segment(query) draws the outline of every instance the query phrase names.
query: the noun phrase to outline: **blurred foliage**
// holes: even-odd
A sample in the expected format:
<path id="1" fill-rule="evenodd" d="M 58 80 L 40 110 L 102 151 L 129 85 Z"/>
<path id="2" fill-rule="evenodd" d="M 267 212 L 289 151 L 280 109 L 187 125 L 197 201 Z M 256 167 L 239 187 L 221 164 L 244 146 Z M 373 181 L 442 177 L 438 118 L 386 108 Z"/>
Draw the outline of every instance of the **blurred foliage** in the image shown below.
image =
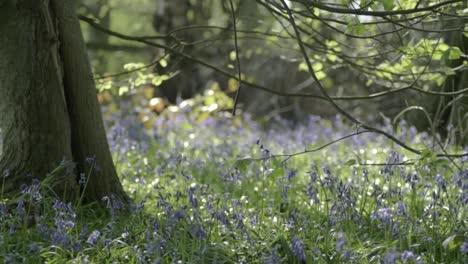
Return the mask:
<path id="1" fill-rule="evenodd" d="M 458 95 L 441 97 L 419 92 L 455 92 L 465 88 L 467 69 L 466 33 L 468 8 L 462 1 L 443 7 L 437 12 L 398 14 L 390 16 L 371 16 L 332 12 L 317 8 L 308 0 L 287 1 L 295 13 L 295 17 L 314 72 L 331 96 L 362 96 L 387 92 L 396 89 L 403 89 L 399 93 L 363 101 L 342 100 L 338 103 L 345 110 L 364 120 L 383 122 L 376 113 L 392 118 L 405 113 L 404 117 L 421 129 L 450 134 L 449 126 L 455 127 L 460 138 L 468 128 L 467 101 Z M 232 16 L 228 1 L 208 0 L 176 0 L 140 1 L 83 0 L 80 12 L 95 18 L 102 24 L 108 23 L 107 27 L 130 36 L 171 36 L 153 41 L 163 44 L 234 74 L 236 70 L 236 55 L 233 43 L 233 33 Z M 234 0 L 242 76 L 246 80 L 277 91 L 292 93 L 319 93 L 307 69 L 305 60 L 286 14 L 279 1 L 252 0 Z M 125 75 L 114 78 L 100 89 L 116 89 L 120 95 L 149 84 L 155 89 L 154 94 L 172 103 L 202 94 L 215 83 L 232 98 L 237 87 L 236 82 L 183 57 L 170 54 L 164 61 L 134 75 Z M 324 101 L 302 97 L 283 97 L 244 87 L 240 97 L 241 108 L 245 111 L 266 119 L 276 115 L 299 121 L 307 118 L 311 113 L 327 117 L 333 116 L 337 113 Z M 95 70 L 98 75 L 118 72 L 131 61 L 152 62 L 163 54 L 163 50 L 111 37 L 106 40 L 107 48 L 93 48 L 93 29 L 84 25 Z M 314 2 L 341 9 L 383 12 L 426 7 L 437 4 L 441 1 L 394 0 L 366 0 L 356 1 L 336 0 Z M 419 112 L 411 111 L 416 105 L 429 113 L 430 121 Z M 134 64 L 134 68 L 144 64 Z"/>

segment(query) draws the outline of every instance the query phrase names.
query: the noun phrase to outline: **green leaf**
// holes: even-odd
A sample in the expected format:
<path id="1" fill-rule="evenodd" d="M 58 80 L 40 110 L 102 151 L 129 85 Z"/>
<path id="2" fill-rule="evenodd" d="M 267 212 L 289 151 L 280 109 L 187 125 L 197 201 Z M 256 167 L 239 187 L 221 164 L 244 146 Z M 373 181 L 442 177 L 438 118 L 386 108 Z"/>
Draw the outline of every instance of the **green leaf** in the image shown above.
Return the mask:
<path id="1" fill-rule="evenodd" d="M 283 177 L 285 174 L 285 170 L 282 168 L 281 167 L 274 169 L 269 175 L 269 177 L 274 179 L 277 178 Z"/>
<path id="2" fill-rule="evenodd" d="M 168 64 L 167 60 L 163 59 L 162 58 L 159 62 L 160 66 L 164 68 L 166 68 Z"/>
<path id="3" fill-rule="evenodd" d="M 331 61 L 332 62 L 338 61 L 336 60 L 338 59 L 337 56 L 335 54 L 329 53 L 331 54 L 327 54 L 327 59 Z"/>
<path id="4" fill-rule="evenodd" d="M 323 68 L 323 64 L 321 62 L 317 62 L 313 64 L 312 67 L 314 72 L 317 72 L 322 70 Z"/>
<path id="5" fill-rule="evenodd" d="M 357 163 L 358 162 L 354 159 L 350 159 L 344 163 L 344 165 L 353 166 L 351 165 L 356 165 Z"/>
<path id="6" fill-rule="evenodd" d="M 242 172 L 246 171 L 249 165 L 255 161 L 253 158 L 249 157 L 245 157 L 243 158 L 237 159 L 235 162 L 235 167 L 236 167 Z"/>
<path id="7" fill-rule="evenodd" d="M 323 79 L 327 76 L 325 72 L 323 71 L 317 71 L 319 72 L 315 72 L 315 74 L 318 80 L 322 80 Z"/>
<path id="8" fill-rule="evenodd" d="M 425 150 L 421 152 L 421 158 L 424 159 L 431 159 L 431 160 L 436 158 L 436 154 L 430 150 Z"/>
<path id="9" fill-rule="evenodd" d="M 393 8 L 393 4 L 394 6 L 393 0 L 381 0 L 381 4 L 382 3 L 385 10 L 392 10 Z"/>
<path id="10" fill-rule="evenodd" d="M 360 3 L 360 8 L 370 7 L 368 6 L 374 1 L 372 0 L 361 0 Z"/>
<path id="11" fill-rule="evenodd" d="M 437 158 L 437 160 L 435 162 L 435 166 L 438 167 L 446 167 L 450 166 L 450 161 L 445 158 Z"/>
<path id="12" fill-rule="evenodd" d="M 465 239 L 466 238 L 462 235 L 453 235 L 451 236 L 450 236 L 442 243 L 443 247 L 449 251 L 452 251 L 458 249 L 464 241 Z"/>
<path id="13" fill-rule="evenodd" d="M 298 70 L 303 72 L 307 72 L 308 70 L 307 64 L 305 62 L 301 62 L 298 67 Z"/>
<path id="14" fill-rule="evenodd" d="M 459 47 L 451 47 L 445 51 L 443 56 L 449 59 L 449 60 L 453 60 L 460 59 L 460 58 L 463 54 Z"/>
<path id="15" fill-rule="evenodd" d="M 358 35 L 362 35 L 366 32 L 366 28 L 365 27 L 360 21 L 356 19 L 356 20 L 349 23 L 346 28 L 345 33 L 352 33 Z"/>
<path id="16" fill-rule="evenodd" d="M 121 96 L 129 91 L 129 87 L 127 86 L 121 86 L 119 89 L 119 93 L 118 91 L 119 96 Z"/>

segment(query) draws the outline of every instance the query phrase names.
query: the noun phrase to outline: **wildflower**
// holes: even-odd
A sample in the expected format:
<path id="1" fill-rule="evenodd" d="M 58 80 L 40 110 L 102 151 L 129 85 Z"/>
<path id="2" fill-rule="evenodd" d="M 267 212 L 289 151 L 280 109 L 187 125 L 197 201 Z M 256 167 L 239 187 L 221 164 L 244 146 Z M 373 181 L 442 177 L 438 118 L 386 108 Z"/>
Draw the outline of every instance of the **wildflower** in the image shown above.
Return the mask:
<path id="1" fill-rule="evenodd" d="M 299 258 L 302 262 L 305 262 L 306 258 L 304 247 L 304 244 L 302 240 L 298 238 L 296 238 L 291 241 L 291 249 L 295 256 Z"/>
<path id="2" fill-rule="evenodd" d="M 72 246 L 73 251 L 77 252 L 81 250 L 81 246 L 80 243 L 79 243 L 75 241 Z"/>
<path id="3" fill-rule="evenodd" d="M 57 229 L 62 230 L 72 229 L 75 225 L 76 224 L 72 221 L 68 220 L 56 219 L 55 222 L 55 227 L 56 225 Z"/>
<path id="4" fill-rule="evenodd" d="M 22 184 L 20 187 L 20 189 L 21 193 L 25 194 L 29 194 L 33 201 L 39 201 L 42 199 L 42 195 L 40 194 L 41 184 L 38 179 L 33 179 L 31 185 Z"/>
<path id="5" fill-rule="evenodd" d="M 384 222 L 387 227 L 389 226 L 392 220 L 392 210 L 389 208 L 381 208 L 376 211 L 375 210 L 371 216 L 371 219 L 376 219 L 381 221 Z"/>
<path id="6" fill-rule="evenodd" d="M 364 175 L 366 183 L 367 182 L 369 182 L 369 173 L 367 169 L 368 168 L 363 168 L 362 171 L 363 175 Z"/>
<path id="7" fill-rule="evenodd" d="M 329 177 L 331 177 L 331 173 L 330 169 L 326 166 L 323 166 L 322 168 L 324 173 Z"/>
<path id="8" fill-rule="evenodd" d="M 206 239 L 206 233 L 203 229 L 203 228 L 197 225 L 192 224 L 190 227 L 191 232 L 196 238 L 201 240 Z"/>
<path id="9" fill-rule="evenodd" d="M 94 155 L 95 156 L 86 157 L 85 159 L 86 163 L 91 164 L 93 164 L 95 162 L 96 156 Z"/>
<path id="10" fill-rule="evenodd" d="M 87 243 L 93 245 L 95 245 L 98 239 L 101 234 L 98 230 L 94 230 L 89 236 L 87 240 Z"/>
<path id="11" fill-rule="evenodd" d="M 279 253 L 278 255 L 278 251 L 276 247 L 274 247 L 271 251 L 271 255 L 270 255 L 265 258 L 263 263 L 266 264 L 279 264 L 281 263 Z"/>
<path id="12" fill-rule="evenodd" d="M 287 178 L 289 183 L 292 179 L 293 178 L 297 175 L 297 170 L 293 169 L 288 169 L 287 172 Z"/>
<path id="13" fill-rule="evenodd" d="M 446 192 L 447 190 L 446 186 L 447 182 L 442 175 L 438 174 L 437 174 L 436 178 L 436 182 L 438 187 L 439 188 Z"/>
<path id="14" fill-rule="evenodd" d="M 118 199 L 115 195 L 111 194 L 109 198 L 109 196 L 104 196 L 102 199 L 102 201 L 106 202 L 106 207 L 110 209 L 110 213 L 112 217 L 116 216 L 118 211 L 124 207 L 125 205 L 122 201 Z"/>
<path id="15" fill-rule="evenodd" d="M 16 207 L 16 211 L 17 215 L 21 217 L 24 216 L 25 212 L 24 206 L 24 202 L 23 200 L 19 200 Z"/>
<path id="16" fill-rule="evenodd" d="M 83 187 L 86 183 L 86 177 L 85 173 L 80 173 L 79 181 L 79 185 Z"/>
<path id="17" fill-rule="evenodd" d="M 336 251 L 340 253 L 343 253 L 344 246 L 346 243 L 346 238 L 344 234 L 340 232 L 336 234 Z"/>
<path id="18" fill-rule="evenodd" d="M 110 247 L 112 240 L 108 238 L 104 240 L 105 247 L 108 252 L 110 253 Z"/>
<path id="19" fill-rule="evenodd" d="M 287 195 L 288 190 L 290 187 L 290 183 L 288 183 L 284 185 L 282 189 L 282 196 L 285 202 L 289 201 L 288 200 L 288 193 Z"/>
<path id="20" fill-rule="evenodd" d="M 403 263 L 405 263 L 412 260 L 415 260 L 415 254 L 413 252 L 409 251 L 404 251 L 401 255 L 401 259 Z"/>
<path id="21" fill-rule="evenodd" d="M 86 235 L 88 231 L 88 227 L 85 225 L 84 225 L 81 230 L 79 234 L 79 238 L 80 240 L 84 240 Z"/>
<path id="22" fill-rule="evenodd" d="M 174 213 L 173 217 L 176 223 L 177 222 L 178 222 L 186 217 L 185 208 L 180 208 L 178 209 L 174 212 Z"/>
<path id="23" fill-rule="evenodd" d="M 69 248 L 70 244 L 70 239 L 67 233 L 66 233 L 61 230 L 57 231 L 54 231 L 52 235 L 52 244 L 57 245 L 61 245 L 65 247 L 65 248 Z"/>
<path id="24" fill-rule="evenodd" d="M 384 255 L 383 259 L 381 263 L 384 264 L 395 264 L 398 256 L 398 252 L 394 248 L 392 249 Z"/>
<path id="25" fill-rule="evenodd" d="M 191 202 L 192 207 L 196 208 L 200 207 L 199 206 L 198 198 L 194 194 L 195 188 L 190 187 L 188 191 L 189 199 L 190 204 Z"/>
<path id="26" fill-rule="evenodd" d="M 0 217 L 3 216 L 7 215 L 8 213 L 8 209 L 5 203 L 0 203 Z"/>
<path id="27" fill-rule="evenodd" d="M 42 247 L 37 244 L 33 242 L 29 244 L 28 247 L 28 253 L 30 254 L 35 253 L 42 249 Z"/>
<path id="28" fill-rule="evenodd" d="M 460 247 L 460 250 L 462 254 L 467 254 L 468 252 L 468 242 L 464 242 Z"/>
<path id="29" fill-rule="evenodd" d="M 404 202 L 400 202 L 402 201 L 398 202 L 397 207 L 397 214 L 400 215 L 407 217 L 408 215 L 408 211 L 407 207 Z"/>

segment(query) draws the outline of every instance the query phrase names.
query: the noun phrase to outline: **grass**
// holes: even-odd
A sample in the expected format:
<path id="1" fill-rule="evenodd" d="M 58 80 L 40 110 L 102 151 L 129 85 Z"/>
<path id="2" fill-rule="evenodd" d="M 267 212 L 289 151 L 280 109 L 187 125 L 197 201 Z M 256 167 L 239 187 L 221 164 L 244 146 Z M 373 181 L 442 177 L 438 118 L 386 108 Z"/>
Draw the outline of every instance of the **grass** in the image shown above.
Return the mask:
<path id="1" fill-rule="evenodd" d="M 108 210 L 68 204 L 40 195 L 45 187 L 38 182 L 23 187 L 24 197 L 15 209 L 7 211 L 5 204 L 0 205 L 0 259 L 7 263 L 468 263 L 467 201 L 468 172 L 465 160 L 449 161 L 437 158 L 428 150 L 421 159 L 402 150 L 384 138 L 373 134 L 364 134 L 343 140 L 319 151 L 295 156 L 273 156 L 313 149 L 333 140 L 355 132 L 355 128 L 348 126 L 338 118 L 329 122 L 312 116 L 305 124 L 295 125 L 280 119 L 266 129 L 246 115 L 230 119 L 221 113 L 200 118 L 184 108 L 175 113 L 167 113 L 153 119 L 145 130 L 132 115 L 117 113 L 108 121 L 109 139 L 122 183 L 135 202 L 130 213 L 121 210 L 121 204 L 111 196 L 104 198 Z M 407 142 L 420 147 L 430 145 L 430 138 L 425 134 L 417 134 L 413 128 L 402 123 L 394 133 Z M 36 216 L 36 225 L 29 227 L 27 217 Z M 390 163 L 386 165 L 359 165 L 359 163 Z"/>

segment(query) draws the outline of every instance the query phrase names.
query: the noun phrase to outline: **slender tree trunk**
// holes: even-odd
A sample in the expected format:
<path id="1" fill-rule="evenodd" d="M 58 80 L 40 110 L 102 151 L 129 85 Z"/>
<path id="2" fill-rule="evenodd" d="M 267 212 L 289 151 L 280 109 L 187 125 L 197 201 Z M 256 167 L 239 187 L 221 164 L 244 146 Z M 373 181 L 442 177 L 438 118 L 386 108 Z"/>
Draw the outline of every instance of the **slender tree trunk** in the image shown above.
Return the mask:
<path id="1" fill-rule="evenodd" d="M 75 161 L 78 165 L 76 172 L 92 172 L 84 193 L 85 201 L 100 200 L 103 196 L 113 194 L 124 200 L 128 200 L 118 179 L 109 150 L 96 93 L 94 82 L 79 24 L 72 0 L 8 0 L 0 4 L 0 111 L 0 123 L 3 139 L 3 151 L 0 169 L 3 193 L 8 194 L 18 189 L 20 184 L 26 183 L 32 178 L 42 179 L 57 166 L 64 157 Z M 64 172 L 56 172 L 52 182 L 56 193 L 69 199 L 78 193 L 77 176 L 66 169 Z M 94 160 L 89 164 L 86 161 L 90 156 Z"/>
<path id="2" fill-rule="evenodd" d="M 436 115 L 434 119 L 438 122 L 439 132 L 447 136 L 447 126 L 450 124 L 454 126 L 456 139 L 458 143 L 468 145 L 468 102 L 467 97 L 454 96 L 452 97 L 444 97 L 436 98 L 436 103 L 430 104 L 435 108 L 431 111 Z M 464 37 L 463 30 L 465 25 L 468 21 L 468 19 L 464 18 L 452 19 L 444 24 L 446 28 L 451 28 L 460 27 L 460 31 L 452 31 L 445 33 L 444 40 L 448 45 L 459 48 L 464 54 L 468 54 L 468 38 Z M 455 74 L 447 77 L 444 84 L 441 89 L 443 92 L 454 92 L 459 91 L 468 87 L 468 72 L 465 70 L 458 70 Z M 448 61 L 448 66 L 452 68 L 458 67 L 463 64 L 466 58 L 461 57 L 460 59 Z M 465 7 L 468 5 L 465 2 Z"/>

